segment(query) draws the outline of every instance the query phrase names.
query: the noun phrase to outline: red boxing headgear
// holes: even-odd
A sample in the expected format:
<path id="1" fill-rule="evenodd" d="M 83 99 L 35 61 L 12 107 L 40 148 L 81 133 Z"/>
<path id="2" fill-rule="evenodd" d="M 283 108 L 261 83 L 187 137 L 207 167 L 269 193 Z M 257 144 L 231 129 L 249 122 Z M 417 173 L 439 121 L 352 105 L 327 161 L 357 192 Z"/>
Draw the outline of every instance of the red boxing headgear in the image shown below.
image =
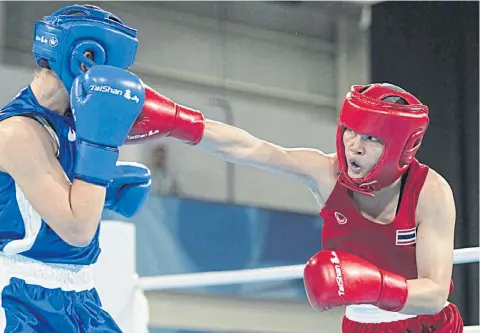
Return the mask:
<path id="1" fill-rule="evenodd" d="M 339 117 L 336 142 L 339 167 L 339 183 L 352 190 L 373 196 L 372 191 L 377 191 L 392 184 L 406 171 L 420 146 L 424 135 L 429 123 L 428 107 L 422 104 L 418 99 L 408 92 L 395 90 L 397 87 L 387 84 L 373 84 L 365 86 L 354 85 L 346 96 Z M 350 178 L 347 172 L 348 168 L 343 141 L 343 134 L 346 127 L 356 132 L 365 135 L 373 136 L 379 139 L 384 144 L 384 151 L 379 161 L 364 178 Z M 403 104 L 386 101 L 392 98 L 399 100 L 403 98 Z"/>

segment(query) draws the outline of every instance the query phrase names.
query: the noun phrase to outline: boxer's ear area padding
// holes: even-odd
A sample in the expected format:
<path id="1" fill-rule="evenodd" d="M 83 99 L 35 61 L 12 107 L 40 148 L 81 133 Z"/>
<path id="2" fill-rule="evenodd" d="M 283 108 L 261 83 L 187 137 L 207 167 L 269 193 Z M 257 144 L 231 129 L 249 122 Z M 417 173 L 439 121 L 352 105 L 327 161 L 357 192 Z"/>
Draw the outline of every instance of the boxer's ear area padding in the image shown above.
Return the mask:
<path id="1" fill-rule="evenodd" d="M 83 55 L 87 58 L 93 61 L 95 60 L 94 53 L 91 51 L 85 51 Z M 81 63 L 81 68 L 82 72 L 84 72 L 88 71 L 88 67 L 85 64 Z"/>

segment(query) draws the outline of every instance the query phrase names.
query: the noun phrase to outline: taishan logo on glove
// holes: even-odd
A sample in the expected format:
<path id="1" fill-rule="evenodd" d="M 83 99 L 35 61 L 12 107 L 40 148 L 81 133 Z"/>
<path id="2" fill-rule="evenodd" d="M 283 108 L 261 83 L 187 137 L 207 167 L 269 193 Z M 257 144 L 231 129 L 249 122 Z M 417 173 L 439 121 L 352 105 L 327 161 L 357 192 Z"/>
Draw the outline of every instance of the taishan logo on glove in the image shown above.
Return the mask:
<path id="1" fill-rule="evenodd" d="M 136 103 L 139 103 L 139 99 L 137 96 L 133 95 L 132 94 L 131 90 L 127 89 L 124 93 L 122 90 L 113 88 L 111 86 L 103 85 L 105 86 L 90 85 L 89 88 L 90 91 L 105 93 L 109 93 L 114 95 L 123 96 L 125 99 L 133 101 Z"/>
<path id="2" fill-rule="evenodd" d="M 134 140 L 146 138 L 160 133 L 160 131 L 158 130 L 149 130 L 148 133 L 139 134 L 129 135 L 127 137 L 128 140 Z"/>
<path id="3" fill-rule="evenodd" d="M 332 256 L 330 262 L 335 265 L 334 266 L 336 275 L 336 281 L 338 288 L 338 295 L 341 296 L 345 295 L 345 291 L 344 286 L 342 274 L 340 266 L 340 261 L 336 253 L 337 252 L 331 251 Z"/>

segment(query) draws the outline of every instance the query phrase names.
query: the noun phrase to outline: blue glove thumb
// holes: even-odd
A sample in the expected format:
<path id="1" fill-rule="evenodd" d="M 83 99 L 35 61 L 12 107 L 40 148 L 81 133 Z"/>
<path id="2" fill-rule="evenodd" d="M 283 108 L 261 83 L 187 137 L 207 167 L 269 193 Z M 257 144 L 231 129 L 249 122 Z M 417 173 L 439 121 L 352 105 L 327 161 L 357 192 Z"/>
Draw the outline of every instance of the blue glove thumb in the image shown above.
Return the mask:
<path id="1" fill-rule="evenodd" d="M 104 208 L 114 211 L 127 218 L 134 216 L 141 208 L 151 192 L 151 174 L 149 169 L 145 166 L 141 164 L 132 162 L 117 162 L 112 183 L 108 186 L 106 196 Z"/>

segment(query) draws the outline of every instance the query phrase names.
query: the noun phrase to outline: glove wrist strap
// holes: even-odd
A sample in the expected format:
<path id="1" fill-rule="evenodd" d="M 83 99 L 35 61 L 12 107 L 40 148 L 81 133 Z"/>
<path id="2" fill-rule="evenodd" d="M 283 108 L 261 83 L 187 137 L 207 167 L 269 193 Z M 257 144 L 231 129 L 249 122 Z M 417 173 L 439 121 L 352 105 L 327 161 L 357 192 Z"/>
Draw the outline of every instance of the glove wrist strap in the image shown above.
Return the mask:
<path id="1" fill-rule="evenodd" d="M 400 311 L 404 307 L 408 297 L 408 293 L 407 282 L 405 278 L 397 274 L 389 272 L 382 271 L 382 288 L 379 297 L 377 305 L 379 308 L 383 310 L 395 312 Z"/>
<path id="2" fill-rule="evenodd" d="M 180 105 L 176 105 L 176 114 L 175 119 L 172 130 L 169 136 L 171 136 L 191 145 L 195 145 L 199 143 L 203 136 L 205 125 L 204 121 L 204 117 L 202 113 L 196 110 L 186 107 Z"/>
<path id="3" fill-rule="evenodd" d="M 117 148 L 101 146 L 85 141 L 78 141 L 77 146 L 77 153 L 75 169 L 74 170 L 75 178 L 97 185 L 107 187 L 112 180 L 119 153 Z"/>

